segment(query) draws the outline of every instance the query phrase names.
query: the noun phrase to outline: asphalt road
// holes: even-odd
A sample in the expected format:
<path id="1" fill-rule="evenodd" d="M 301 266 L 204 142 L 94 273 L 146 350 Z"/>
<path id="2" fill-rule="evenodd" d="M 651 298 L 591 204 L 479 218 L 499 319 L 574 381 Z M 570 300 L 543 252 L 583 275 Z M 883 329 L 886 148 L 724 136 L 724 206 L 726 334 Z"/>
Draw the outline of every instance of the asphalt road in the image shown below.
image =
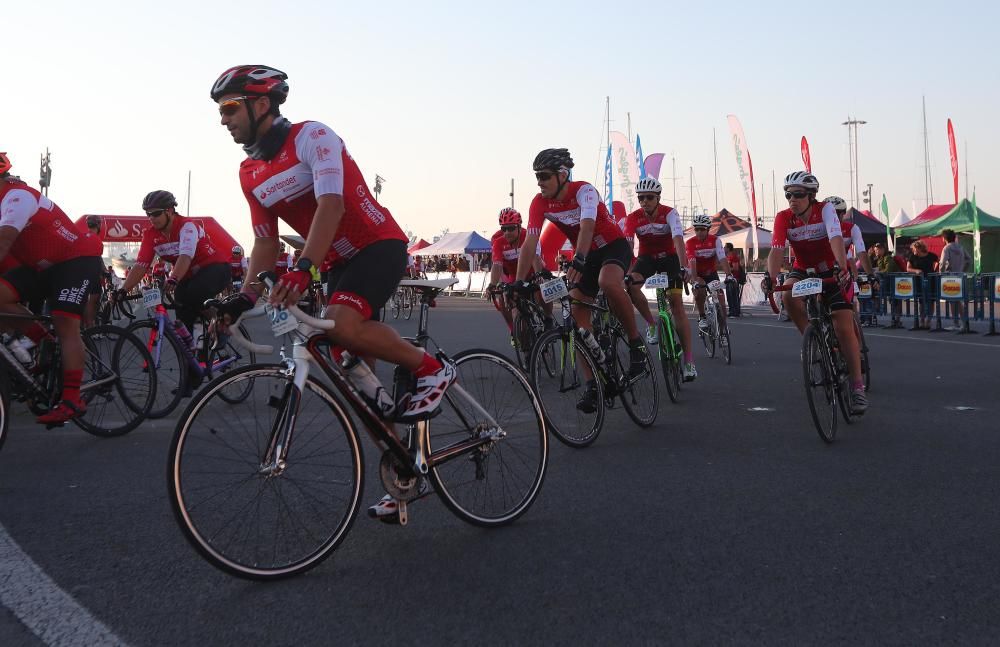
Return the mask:
<path id="1" fill-rule="evenodd" d="M 981 336 L 868 330 L 874 376 L 870 412 L 858 423 L 841 429 L 836 444 L 825 446 L 812 427 L 802 390 L 798 335 L 791 326 L 759 311 L 732 324 L 735 362 L 728 367 L 695 349 L 700 376 L 673 405 L 664 397 L 655 427 L 639 430 L 616 408 L 594 446 L 577 451 L 552 441 L 548 475 L 536 504 L 514 525 L 493 531 L 471 527 L 454 518 L 434 496 L 412 505 L 408 527 L 389 526 L 361 517 L 334 556 L 306 575 L 267 585 L 227 577 L 204 561 L 187 545 L 169 509 L 165 478 L 167 450 L 175 419 L 147 422 L 125 437 L 101 441 L 73 427 L 49 431 L 36 427 L 20 405 L 0 460 L 0 646 L 121 642 L 133 645 L 506 644 L 995 644 L 1000 628 L 1000 511 L 999 341 Z M 431 313 L 431 332 L 449 352 L 475 346 L 509 350 L 500 316 L 480 302 L 444 297 Z M 365 506 L 383 494 L 372 469 L 365 483 Z M 369 468 L 377 457 L 365 440 Z M 412 332 L 416 320 L 397 326 Z"/>

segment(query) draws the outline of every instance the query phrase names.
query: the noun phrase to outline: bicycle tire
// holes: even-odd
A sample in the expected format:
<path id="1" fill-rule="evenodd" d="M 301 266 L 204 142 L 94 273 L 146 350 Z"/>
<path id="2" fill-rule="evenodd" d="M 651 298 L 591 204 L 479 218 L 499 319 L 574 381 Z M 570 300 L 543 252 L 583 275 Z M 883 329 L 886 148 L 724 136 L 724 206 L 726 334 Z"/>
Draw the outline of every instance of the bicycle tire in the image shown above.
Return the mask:
<path id="1" fill-rule="evenodd" d="M 836 380 L 836 398 L 838 403 L 842 418 L 847 425 L 853 424 L 854 415 L 851 408 L 851 384 L 849 372 L 841 350 L 835 339 L 831 326 L 830 334 L 831 338 L 828 342 L 828 347 L 832 349 L 836 343 L 838 351 L 831 355 L 832 365 L 835 372 Z"/>
<path id="2" fill-rule="evenodd" d="M 707 319 L 709 327 L 707 332 L 702 330 L 699 324 L 699 336 L 701 337 L 706 353 L 709 358 L 714 358 L 716 354 L 717 323 L 712 316 L 705 319 Z"/>
<path id="3" fill-rule="evenodd" d="M 400 314 L 401 308 L 401 295 L 398 287 L 390 299 L 392 316 L 394 320 L 398 320 Z"/>
<path id="4" fill-rule="evenodd" d="M 644 344 L 642 350 L 645 366 L 645 371 L 644 375 L 632 380 L 626 389 L 619 389 L 618 395 L 626 412 L 636 425 L 645 428 L 652 426 L 655 422 L 658 414 L 659 398 L 656 374 Z M 616 327 L 612 339 L 612 348 L 615 354 L 616 372 L 619 376 L 628 376 L 631 360 L 629 344 L 623 331 Z M 644 410 L 640 405 L 651 402 L 648 410 Z"/>
<path id="5" fill-rule="evenodd" d="M 416 297 L 412 288 L 404 288 L 404 300 L 402 304 L 402 313 L 404 320 L 410 320 L 412 316 L 414 308 L 414 301 Z"/>
<path id="6" fill-rule="evenodd" d="M 838 404 L 835 392 L 834 376 L 830 374 L 832 367 L 832 361 L 829 356 L 829 351 L 820 333 L 810 323 L 803 333 L 802 357 L 804 386 L 811 415 L 816 429 L 822 440 L 828 444 L 834 442 L 837 432 Z"/>
<path id="7" fill-rule="evenodd" d="M 866 392 L 870 391 L 871 387 L 871 370 L 869 358 L 869 351 L 863 331 L 856 317 L 855 320 L 855 327 L 858 337 L 861 356 L 861 368 Z"/>
<path id="8" fill-rule="evenodd" d="M 540 401 L 548 430 L 560 441 L 573 448 L 583 448 L 593 443 L 601 433 L 606 412 L 604 389 L 601 379 L 594 378 L 597 393 L 596 411 L 584 412 L 578 408 L 575 396 L 582 396 L 586 387 L 586 381 L 577 365 L 577 359 L 587 365 L 594 376 L 598 375 L 598 368 L 594 359 L 589 352 L 581 348 L 574 350 L 575 359 L 570 357 L 569 338 L 563 330 L 558 329 L 546 332 L 537 339 L 530 359 L 531 380 Z M 549 373 L 542 355 L 548 355 L 548 360 L 554 362 L 554 371 Z"/>
<path id="9" fill-rule="evenodd" d="M 528 371 L 532 348 L 535 340 L 535 335 L 529 319 L 520 312 L 514 320 L 513 343 L 513 348 L 516 361 L 519 367 L 524 371 Z"/>
<path id="10" fill-rule="evenodd" d="M 309 377 L 295 417 L 296 428 L 283 471 L 261 478 L 261 460 L 273 428 L 285 413 L 293 377 L 284 374 L 285 366 L 273 364 L 249 365 L 213 380 L 193 398 L 178 421 L 171 441 L 167 473 L 167 485 L 173 513 L 187 541 L 206 561 L 226 573 L 249 580 L 277 580 L 305 572 L 329 557 L 345 538 L 360 508 L 364 469 L 358 433 L 335 393 L 313 376 Z M 249 515 L 260 511 L 267 502 L 259 500 L 268 486 L 279 510 L 273 519 L 277 528 L 267 527 L 252 538 L 252 527 L 245 535 L 245 541 L 274 542 L 263 551 L 255 546 L 240 554 L 233 544 L 244 530 L 229 530 L 239 514 Z M 298 511 L 294 507 L 306 508 L 300 528 L 333 521 L 332 527 L 319 530 L 318 544 L 292 555 L 283 553 L 281 563 L 262 564 L 265 551 L 274 563 L 279 561 L 278 551 L 289 551 L 289 538 L 281 535 L 281 524 Z M 212 473 L 198 471 L 199 461 L 214 462 L 210 453 L 217 448 L 219 469 L 228 469 L 233 482 L 198 502 L 194 498 L 209 487 L 200 483 Z M 229 382 L 252 378 L 255 395 L 249 402 L 234 407 L 215 397 Z M 305 497 L 304 488 L 329 484 L 345 490 L 337 513 L 330 515 L 316 509 L 319 504 L 329 503 L 337 496 Z M 348 464 L 341 467 L 343 484 L 330 474 L 338 466 L 318 464 L 317 476 L 312 476 L 305 458 L 340 455 Z M 257 490 L 257 505 L 228 505 L 248 483 L 247 491 Z M 212 512 L 202 506 L 212 503 L 226 520 L 224 526 L 213 533 L 208 516 Z M 327 446 L 312 447 L 321 434 L 344 443 L 340 451 L 328 450 Z M 313 416 L 305 411 L 314 401 L 326 407 Z M 286 484 L 294 496 L 284 500 L 279 492 Z M 222 546 L 227 534 L 233 534 L 229 542 Z M 299 474 L 309 478 L 296 482 Z M 330 432 L 338 422 L 341 429 Z M 221 405 L 218 414 L 211 407 Z M 300 455 L 308 449 L 312 454 Z"/>
<path id="11" fill-rule="evenodd" d="M 720 309 L 718 312 L 719 324 L 719 348 L 727 365 L 732 365 L 731 333 L 725 316 Z"/>
<path id="12" fill-rule="evenodd" d="M 505 435 L 494 442 L 435 465 L 429 471 L 430 479 L 445 506 L 462 520 L 477 526 L 492 527 L 509 524 L 526 512 L 536 499 L 546 473 L 548 456 L 548 439 L 541 404 L 525 374 L 499 353 L 483 349 L 468 349 L 454 356 L 459 376 L 457 382 L 492 419 L 487 419 L 460 395 L 449 390 L 445 395 L 440 414 L 428 423 L 428 450 L 432 453 L 437 445 L 447 446 L 468 440 L 491 429 L 490 422 L 497 422 Z M 486 509 L 498 504 L 499 510 Z"/>
<path id="13" fill-rule="evenodd" d="M 253 350 L 235 348 L 230 339 L 224 350 L 231 356 L 238 353 L 243 360 L 235 362 L 221 371 L 220 376 L 233 372 L 241 367 L 256 364 L 256 354 Z M 238 390 L 228 391 L 224 389 L 218 395 L 229 404 L 238 404 L 246 400 L 253 388 L 253 381 L 249 380 L 242 391 Z M 238 330 L 244 339 L 251 340 L 250 334 L 243 323 L 239 323 Z M 220 350 L 213 350 L 209 359 L 213 361 L 216 356 L 221 357 Z"/>
<path id="14" fill-rule="evenodd" d="M 8 433 L 10 414 L 10 393 L 9 380 L 6 372 L 0 370 L 0 450 L 2 448 Z"/>
<path id="15" fill-rule="evenodd" d="M 80 396 L 87 404 L 87 412 L 73 419 L 74 424 L 92 435 L 104 438 L 120 436 L 131 431 L 147 418 L 149 410 L 155 399 L 157 385 L 156 372 L 143 371 L 143 367 L 152 364 L 152 358 L 143 343 L 125 329 L 114 326 L 97 326 L 81 332 L 87 352 L 84 367 L 84 381 Z M 109 370 L 117 376 L 113 381 L 86 391 L 87 382 L 106 375 Z"/>
<path id="16" fill-rule="evenodd" d="M 663 375 L 669 399 L 674 403 L 679 402 L 682 379 L 681 370 L 682 355 L 678 351 L 681 345 L 676 342 L 676 332 L 663 316 L 659 316 L 657 322 L 657 332 L 659 340 L 658 351 Z"/>
<path id="17" fill-rule="evenodd" d="M 157 319 L 146 319 L 132 323 L 126 330 L 145 343 L 150 352 L 157 377 L 157 391 L 153 406 L 146 416 L 152 419 L 158 419 L 170 415 L 180 403 L 187 387 L 188 377 L 188 360 L 178 341 L 166 334 L 159 338 Z"/>

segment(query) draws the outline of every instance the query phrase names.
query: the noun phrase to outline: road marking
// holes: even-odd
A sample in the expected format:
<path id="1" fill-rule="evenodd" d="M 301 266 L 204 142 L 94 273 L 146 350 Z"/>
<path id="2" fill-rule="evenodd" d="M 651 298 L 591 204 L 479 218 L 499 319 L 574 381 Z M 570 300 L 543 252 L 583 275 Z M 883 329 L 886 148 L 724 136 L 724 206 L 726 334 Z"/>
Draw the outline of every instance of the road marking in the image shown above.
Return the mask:
<path id="1" fill-rule="evenodd" d="M 979 410 L 979 407 L 962 405 L 958 405 L 954 406 L 950 406 L 946 407 L 946 409 L 959 412 L 971 411 L 975 411 Z"/>
<path id="2" fill-rule="evenodd" d="M 101 645 L 122 645 L 126 644 L 49 578 L 42 570 L 17 544 L 0 523 L 0 603 L 7 608 L 33 633 L 47 645 L 59 647 Z"/>
<path id="3" fill-rule="evenodd" d="M 873 337 L 906 341 L 941 343 L 965 346 L 971 346 L 982 347 L 1000 350 L 1000 344 L 990 344 L 931 338 L 926 338 L 908 337 L 865 332 L 865 337 Z M 744 326 L 749 326 L 764 327 L 797 331 L 793 324 L 786 325 L 759 323 L 741 322 L 737 325 Z"/>
<path id="4" fill-rule="evenodd" d="M 747 411 L 754 412 L 772 412 L 776 410 L 774 408 L 764 407 L 752 407 L 747 409 Z"/>

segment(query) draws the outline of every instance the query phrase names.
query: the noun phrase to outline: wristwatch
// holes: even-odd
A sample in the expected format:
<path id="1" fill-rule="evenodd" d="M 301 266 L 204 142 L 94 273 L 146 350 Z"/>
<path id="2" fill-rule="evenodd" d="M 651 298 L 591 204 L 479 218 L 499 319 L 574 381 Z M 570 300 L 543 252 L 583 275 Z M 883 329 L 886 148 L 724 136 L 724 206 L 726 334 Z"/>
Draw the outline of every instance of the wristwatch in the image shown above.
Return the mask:
<path id="1" fill-rule="evenodd" d="M 314 266 L 312 262 L 309 258 L 303 256 L 297 261 L 295 265 L 295 269 L 302 271 L 309 272 L 312 268 Z"/>

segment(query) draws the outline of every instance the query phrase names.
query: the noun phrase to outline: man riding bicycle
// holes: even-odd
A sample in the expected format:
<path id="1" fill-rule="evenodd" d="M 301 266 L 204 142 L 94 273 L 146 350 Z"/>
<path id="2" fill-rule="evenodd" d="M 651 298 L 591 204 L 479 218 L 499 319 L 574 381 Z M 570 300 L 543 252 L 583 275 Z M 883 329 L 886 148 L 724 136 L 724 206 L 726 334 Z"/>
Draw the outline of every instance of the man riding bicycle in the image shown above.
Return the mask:
<path id="1" fill-rule="evenodd" d="M 847 206 L 846 201 L 837 196 L 831 196 L 823 200 L 833 206 L 841 223 L 841 231 L 848 261 L 855 282 L 849 295 L 854 309 L 858 310 L 857 296 L 858 296 L 856 260 L 860 260 L 862 267 L 868 275 L 870 281 L 877 284 L 877 277 L 873 274 L 870 256 L 866 252 L 866 246 L 860 229 L 857 224 L 850 220 L 846 220 Z"/>
<path id="2" fill-rule="evenodd" d="M 823 298 L 832 313 L 833 325 L 850 373 L 851 385 L 851 408 L 853 413 L 862 414 L 869 408 L 861 372 L 861 360 L 858 339 L 854 330 L 854 313 L 843 291 L 851 286 L 852 277 L 848 264 L 841 226 L 833 205 L 815 200 L 820 184 L 815 176 L 805 171 L 795 171 L 786 176 L 783 188 L 790 208 L 776 214 L 772 236 L 772 250 L 767 259 L 767 274 L 761 283 L 765 293 L 770 293 L 780 270 L 785 248 L 790 244 L 795 257 L 793 268 L 788 274 L 785 283 L 792 284 L 807 277 L 807 270 L 814 270 L 819 278 L 837 277 L 837 284 L 824 284 Z M 784 307 L 801 334 L 809 323 L 802 300 L 792 297 L 791 290 L 783 294 Z"/>
<path id="3" fill-rule="evenodd" d="M 98 284 L 103 269 L 101 241 L 89 233 L 82 233 L 56 204 L 17 177 L 10 174 L 11 164 L 5 153 L 0 153 L 0 265 L 10 256 L 21 264 L 0 276 L 0 312 L 11 314 L 30 314 L 20 303 L 46 298 L 50 304 L 54 328 L 60 343 L 63 386 L 60 404 L 36 419 L 40 423 L 50 425 L 63 423 L 85 413 L 86 407 L 80 396 L 85 354 L 81 331 L 81 317 L 93 285 Z M 49 334 L 37 321 L 14 327 L 36 344 Z"/>
<path id="4" fill-rule="evenodd" d="M 224 71 L 212 86 L 211 97 L 217 104 L 222 124 L 248 155 L 240 166 L 240 181 L 249 206 L 255 238 L 248 267 L 251 279 L 264 270 L 274 270 L 282 246 L 278 239 L 278 219 L 283 220 L 305 239 L 302 255 L 293 269 L 282 275 L 268 297 L 273 305 L 294 306 L 311 283 L 313 264 L 330 262 L 327 289 L 329 303 L 324 316 L 336 321 L 336 327 L 327 334 L 338 347 L 360 357 L 381 359 L 411 370 L 417 378 L 415 388 L 398 420 L 414 420 L 429 416 L 439 407 L 445 391 L 457 378 L 456 367 L 403 340 L 394 329 L 378 321 L 378 309 L 391 298 L 405 270 L 408 239 L 387 209 L 378 203 L 365 184 L 362 174 L 341 138 L 329 126 L 312 120 L 293 124 L 280 114 L 279 107 L 288 96 L 287 74 L 266 66 L 237 66 Z M 261 286 L 253 280 L 245 282 L 241 293 L 224 300 L 219 312 L 231 320 L 253 307 L 261 293 Z"/>
<path id="5" fill-rule="evenodd" d="M 631 250 L 619 227 L 614 222 L 595 188 L 590 183 L 570 180 L 570 171 L 575 163 L 566 148 L 539 151 L 532 165 L 540 191 L 531 202 L 527 231 L 518 260 L 516 279 L 521 282 L 528 277 L 533 265 L 543 222 L 549 219 L 574 245 L 576 252 L 566 277 L 575 287 L 570 293 L 575 300 L 592 301 L 602 289 L 612 311 L 621 322 L 628 336 L 630 351 L 630 377 L 637 376 L 645 370 L 643 341 L 639 334 L 631 302 L 624 286 L 625 271 L 631 260 Z M 592 412 L 597 408 L 597 390 L 594 376 L 588 374 L 586 390 L 577 406 L 581 411 Z M 591 311 L 574 303 L 572 312 L 576 325 L 592 335 Z M 584 373 L 590 373 L 587 364 L 583 364 Z"/>
<path id="6" fill-rule="evenodd" d="M 123 296 L 139 285 L 155 257 L 173 265 L 164 281 L 164 291 L 174 297 L 177 318 L 192 333 L 205 301 L 218 295 L 230 284 L 230 267 L 224 252 L 215 246 L 203 227 L 195 221 L 176 213 L 177 200 L 168 190 L 154 190 L 143 199 L 142 208 L 152 224 L 144 232 L 136 260 L 116 296 Z"/>
<path id="7" fill-rule="evenodd" d="M 522 216 L 517 210 L 508 207 L 501 210 L 498 217 L 500 228 L 491 238 L 492 256 L 492 263 L 490 280 L 487 290 L 493 297 L 494 303 L 500 311 L 513 336 L 514 317 L 516 313 L 508 300 L 498 293 L 500 282 L 512 283 L 515 279 L 520 251 L 526 237 L 526 232 L 522 227 Z M 536 256 L 532 264 L 532 270 L 526 279 L 533 282 L 538 274 L 546 271 L 541 255 L 540 243 L 535 250 Z M 536 293 L 534 297 L 544 308 L 550 319 L 552 312 L 552 304 L 542 302 L 540 295 Z"/>
<path id="8" fill-rule="evenodd" d="M 241 285 L 245 281 L 248 264 L 247 258 L 244 256 L 242 247 L 237 245 L 232 247 L 229 262 L 231 282 L 236 286 L 237 284 Z"/>
<path id="9" fill-rule="evenodd" d="M 683 230 L 678 213 L 673 207 L 660 203 L 662 184 L 654 178 L 643 178 L 636 184 L 636 193 L 641 207 L 626 217 L 624 232 L 631 242 L 635 236 L 640 240 L 637 258 L 630 271 L 633 282 L 630 288 L 631 299 L 639 313 L 647 323 L 646 343 L 657 344 L 656 323 L 641 287 L 650 276 L 664 272 L 669 277 L 668 298 L 675 325 L 680 337 L 684 356 L 683 379 L 688 382 L 698 378 L 691 351 L 691 330 L 681 295 L 684 281 L 683 267 L 687 265 L 683 240 Z"/>
<path id="10" fill-rule="evenodd" d="M 689 270 L 692 283 L 696 288 L 694 298 L 699 317 L 699 329 L 704 333 L 710 328 L 705 315 L 705 306 L 707 286 L 713 281 L 719 281 L 718 267 L 720 263 L 722 268 L 731 278 L 733 273 L 727 259 L 720 238 L 709 233 L 712 218 L 706 214 L 695 214 L 692 224 L 696 235 L 686 241 L 686 250 L 689 263 Z M 726 313 L 726 303 L 725 294 L 720 291 L 718 295 L 721 311 Z"/>

